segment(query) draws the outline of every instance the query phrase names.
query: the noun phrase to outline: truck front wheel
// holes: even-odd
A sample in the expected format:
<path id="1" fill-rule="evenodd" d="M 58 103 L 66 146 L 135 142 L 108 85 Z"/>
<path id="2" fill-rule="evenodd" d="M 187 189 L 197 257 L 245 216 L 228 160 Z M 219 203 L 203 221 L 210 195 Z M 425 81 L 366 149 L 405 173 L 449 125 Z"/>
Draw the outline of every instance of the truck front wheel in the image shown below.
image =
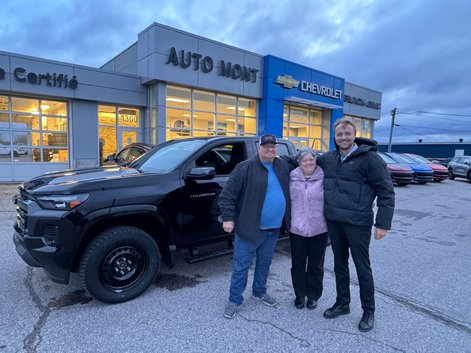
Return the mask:
<path id="1" fill-rule="evenodd" d="M 80 276 L 83 285 L 93 297 L 100 301 L 108 303 L 116 303 L 128 301 L 142 294 L 155 280 L 160 266 L 160 254 L 158 246 L 149 234 L 142 230 L 134 227 L 121 226 L 108 229 L 101 233 L 89 244 L 84 253 L 80 265 Z"/>

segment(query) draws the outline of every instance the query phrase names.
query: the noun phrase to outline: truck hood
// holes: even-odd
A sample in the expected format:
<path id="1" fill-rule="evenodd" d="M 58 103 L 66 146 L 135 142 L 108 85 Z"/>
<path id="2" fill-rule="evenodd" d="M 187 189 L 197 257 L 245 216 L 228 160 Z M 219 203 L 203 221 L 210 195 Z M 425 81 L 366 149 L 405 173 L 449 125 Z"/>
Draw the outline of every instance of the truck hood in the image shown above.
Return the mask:
<path id="1" fill-rule="evenodd" d="M 138 170 L 131 168 L 125 168 L 117 166 L 110 167 L 99 167 L 83 169 L 73 169 L 57 171 L 44 174 L 26 181 L 22 186 L 29 191 L 33 191 L 39 188 L 43 188 L 47 186 L 60 186 L 65 188 L 72 185 L 81 183 L 97 181 L 103 182 L 107 180 L 108 181 L 119 178 L 123 178 L 140 174 Z"/>

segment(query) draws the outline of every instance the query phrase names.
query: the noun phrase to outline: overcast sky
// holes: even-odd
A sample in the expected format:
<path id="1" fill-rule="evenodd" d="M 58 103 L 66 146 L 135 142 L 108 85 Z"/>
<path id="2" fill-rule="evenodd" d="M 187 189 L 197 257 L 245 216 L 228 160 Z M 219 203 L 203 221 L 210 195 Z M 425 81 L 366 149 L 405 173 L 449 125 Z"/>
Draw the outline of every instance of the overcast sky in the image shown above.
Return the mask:
<path id="1" fill-rule="evenodd" d="M 154 0 L 127 1 L 97 0 L 53 0 L 37 1 L 3 0 L 0 4 L 0 50 L 87 66 L 99 67 L 136 41 L 138 33 L 154 22 L 160 23 L 263 55 L 270 54 L 344 78 L 349 82 L 383 92 L 381 119 L 376 125 L 375 138 L 383 143 L 388 141 L 391 122 L 390 111 L 396 106 L 397 112 L 393 138 L 395 142 L 415 142 L 419 139 L 432 142 L 471 141 L 471 1 L 465 0 L 308 0 L 222 1 Z"/>

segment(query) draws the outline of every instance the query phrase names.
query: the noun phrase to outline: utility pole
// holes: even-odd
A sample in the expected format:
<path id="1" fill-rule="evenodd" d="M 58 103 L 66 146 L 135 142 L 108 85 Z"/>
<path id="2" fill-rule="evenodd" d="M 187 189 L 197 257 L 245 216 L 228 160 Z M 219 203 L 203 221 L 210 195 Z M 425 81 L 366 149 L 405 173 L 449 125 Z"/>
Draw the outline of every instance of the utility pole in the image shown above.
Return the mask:
<path id="1" fill-rule="evenodd" d="M 393 126 L 394 128 L 395 122 L 396 106 L 391 112 L 391 118 L 392 116 L 391 125 L 389 138 L 388 151 L 389 152 L 391 152 L 392 142 Z"/>

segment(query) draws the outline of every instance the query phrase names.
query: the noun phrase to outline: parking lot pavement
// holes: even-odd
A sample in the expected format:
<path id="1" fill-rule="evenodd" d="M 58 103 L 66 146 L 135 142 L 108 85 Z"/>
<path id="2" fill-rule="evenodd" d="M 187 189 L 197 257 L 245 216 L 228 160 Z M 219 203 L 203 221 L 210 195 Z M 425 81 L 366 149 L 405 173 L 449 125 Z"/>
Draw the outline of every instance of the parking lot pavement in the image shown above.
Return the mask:
<path id="1" fill-rule="evenodd" d="M 325 264 L 324 293 L 315 311 L 294 309 L 290 272 L 289 241 L 279 241 L 269 277 L 269 291 L 280 303 L 272 309 L 250 298 L 250 279 L 246 299 L 237 316 L 231 320 L 223 318 L 222 312 L 227 296 L 231 267 L 231 256 L 226 256 L 193 264 L 184 262 L 185 253 L 181 253 L 174 269 L 163 268 L 155 284 L 139 298 L 122 304 L 109 305 L 93 300 L 82 289 L 75 274 L 69 286 L 52 283 L 40 269 L 27 267 L 15 252 L 11 238 L 15 213 L 10 199 L 16 187 L 12 185 L 0 185 L 0 252 L 2 261 L 0 295 L 0 352 L 209 352 L 471 352 L 471 218 L 469 212 L 471 201 L 471 184 L 456 180 L 437 184 L 418 185 L 396 188 L 397 203 L 392 232 L 381 241 L 371 240 L 371 258 L 375 281 L 377 307 L 375 329 L 367 334 L 356 330 L 361 314 L 356 276 L 351 265 L 351 314 L 332 320 L 325 320 L 321 313 L 335 301 L 335 287 L 332 252 L 328 248 Z"/>

